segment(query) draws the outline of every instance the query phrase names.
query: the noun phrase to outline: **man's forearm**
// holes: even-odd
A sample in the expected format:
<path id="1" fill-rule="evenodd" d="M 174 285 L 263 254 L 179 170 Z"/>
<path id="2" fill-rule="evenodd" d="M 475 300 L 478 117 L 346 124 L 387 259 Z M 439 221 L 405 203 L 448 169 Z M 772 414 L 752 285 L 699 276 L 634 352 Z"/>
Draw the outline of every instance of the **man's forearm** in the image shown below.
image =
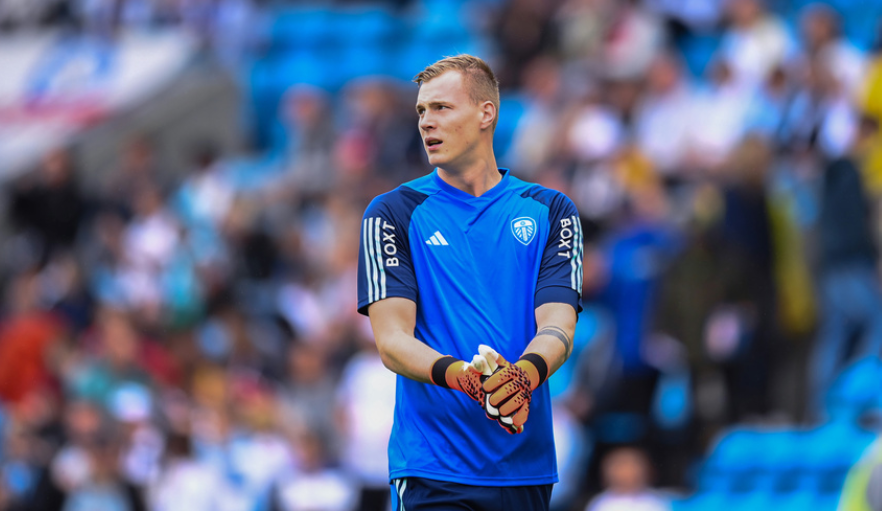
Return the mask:
<path id="1" fill-rule="evenodd" d="M 552 374 L 564 364 L 568 358 L 572 350 L 572 345 L 571 336 L 566 333 L 562 328 L 546 326 L 540 329 L 524 351 L 524 353 L 536 353 L 543 357 L 548 365 L 548 376 Z"/>
<path id="2" fill-rule="evenodd" d="M 432 367 L 435 361 L 439 359 L 442 355 L 414 337 L 403 333 L 397 333 L 381 339 L 377 337 L 377 345 L 382 360 L 385 366 L 395 373 L 423 383 L 432 383 L 430 378 Z"/>
<path id="3" fill-rule="evenodd" d="M 393 297 L 373 303 L 369 309 L 371 324 L 379 353 L 385 366 L 395 373 L 423 383 L 431 383 L 431 371 L 434 362 L 443 356 L 413 335 L 416 315 L 416 304 L 412 301 L 403 298 Z"/>
<path id="4" fill-rule="evenodd" d="M 537 309 L 537 332 L 523 353 L 535 353 L 543 357 L 548 366 L 548 377 L 564 364 L 572 352 L 573 346 L 573 338 L 576 322 L 576 315 L 571 306 L 563 304 L 546 304 Z"/>

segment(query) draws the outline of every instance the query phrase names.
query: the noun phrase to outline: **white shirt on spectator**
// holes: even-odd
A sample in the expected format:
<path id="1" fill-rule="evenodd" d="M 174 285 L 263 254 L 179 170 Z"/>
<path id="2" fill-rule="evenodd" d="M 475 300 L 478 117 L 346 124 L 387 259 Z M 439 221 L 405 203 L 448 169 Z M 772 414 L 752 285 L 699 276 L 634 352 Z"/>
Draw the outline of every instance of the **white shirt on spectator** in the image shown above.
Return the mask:
<path id="1" fill-rule="evenodd" d="M 602 493 L 590 502 L 585 511 L 670 511 L 670 506 L 668 502 L 650 491 L 646 491 L 638 494 L 618 494 L 606 491 Z"/>
<path id="2" fill-rule="evenodd" d="M 746 29 L 742 30 L 731 29 L 723 38 L 721 51 L 726 61 L 730 63 L 737 81 L 750 88 L 755 88 L 759 86 L 774 68 L 783 63 L 785 59 L 792 50 L 793 44 L 782 22 L 776 17 L 769 15 Z"/>
<path id="3" fill-rule="evenodd" d="M 659 174 L 676 174 L 690 151 L 690 131 L 694 129 L 692 112 L 694 103 L 693 96 L 684 84 L 664 95 L 648 95 L 638 108 L 635 123 L 636 139 L 639 147 L 648 158 L 656 164 Z"/>
<path id="4" fill-rule="evenodd" d="M 395 401 L 396 378 L 394 374 L 385 367 L 377 352 L 363 351 L 353 357 L 345 367 L 338 390 L 338 401 L 345 417 L 341 457 L 345 468 L 367 487 L 388 487 L 388 442 L 391 434 Z"/>
<path id="5" fill-rule="evenodd" d="M 214 466 L 207 463 L 186 459 L 171 461 L 160 473 L 153 483 L 148 487 L 147 498 L 151 511 L 215 511 L 221 509 L 230 509 L 223 503 L 242 499 L 230 498 L 233 491 L 228 485 L 222 474 Z"/>
<path id="6" fill-rule="evenodd" d="M 327 469 L 314 472 L 294 474 L 280 482 L 278 494 L 279 507 L 284 511 L 354 511 L 358 500 L 358 494 L 353 484 L 341 472 L 331 469 Z"/>
<path id="7" fill-rule="evenodd" d="M 696 102 L 696 117 L 691 129 L 692 151 L 702 157 L 704 163 L 714 165 L 721 163 L 742 139 L 751 105 L 754 95 L 744 88 L 732 83 L 728 83 L 698 95 Z"/>

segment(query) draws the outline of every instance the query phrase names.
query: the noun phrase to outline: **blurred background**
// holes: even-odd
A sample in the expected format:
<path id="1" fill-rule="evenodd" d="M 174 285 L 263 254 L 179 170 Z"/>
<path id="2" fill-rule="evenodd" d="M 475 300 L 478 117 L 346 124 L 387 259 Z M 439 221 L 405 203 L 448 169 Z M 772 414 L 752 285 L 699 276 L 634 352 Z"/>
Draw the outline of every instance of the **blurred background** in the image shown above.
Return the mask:
<path id="1" fill-rule="evenodd" d="M 549 382 L 554 399 L 560 482 L 554 489 L 553 510 L 882 510 L 882 302 L 878 246 L 882 236 L 882 2 L 870 0 L 427 0 L 297 2 L 246 0 L 0 0 L 0 475 L 0 511 L 379 511 L 389 509 L 386 446 L 391 425 L 395 378 L 379 361 L 367 320 L 356 314 L 356 273 L 360 217 L 372 197 L 430 171 L 418 135 L 413 75 L 443 56 L 469 52 L 489 60 L 501 81 L 502 107 L 495 140 L 498 162 L 519 177 L 566 192 L 580 209 L 585 234 L 584 301 L 572 358 Z"/>

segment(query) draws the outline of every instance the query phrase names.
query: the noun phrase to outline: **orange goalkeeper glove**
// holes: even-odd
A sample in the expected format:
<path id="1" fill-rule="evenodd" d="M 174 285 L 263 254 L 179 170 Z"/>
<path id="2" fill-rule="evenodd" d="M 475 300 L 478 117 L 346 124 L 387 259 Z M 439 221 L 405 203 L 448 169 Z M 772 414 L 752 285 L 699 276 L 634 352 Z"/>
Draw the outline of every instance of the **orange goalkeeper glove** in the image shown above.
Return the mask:
<path id="1" fill-rule="evenodd" d="M 461 391 L 477 402 L 483 405 L 485 397 L 481 378 L 486 366 L 486 362 L 483 357 L 476 355 L 470 364 L 450 356 L 444 356 L 434 362 L 431 372 L 431 380 L 436 385 Z"/>
<path id="2" fill-rule="evenodd" d="M 490 347 L 481 344 L 479 351 L 486 361 L 490 374 L 483 379 L 483 389 L 485 393 L 484 408 L 488 417 L 494 419 L 511 434 L 521 433 L 528 417 L 533 390 L 547 379 L 548 367 L 543 357 L 535 353 L 524 354 L 516 363 L 512 364 Z"/>

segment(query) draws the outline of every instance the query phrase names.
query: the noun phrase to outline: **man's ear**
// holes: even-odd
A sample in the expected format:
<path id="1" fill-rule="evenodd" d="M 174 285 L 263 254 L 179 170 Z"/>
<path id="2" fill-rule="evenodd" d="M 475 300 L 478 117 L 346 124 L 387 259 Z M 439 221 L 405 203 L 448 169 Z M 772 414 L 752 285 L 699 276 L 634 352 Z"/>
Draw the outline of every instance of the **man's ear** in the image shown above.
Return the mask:
<path id="1" fill-rule="evenodd" d="M 486 129 L 492 127 L 494 122 L 497 117 L 498 113 L 496 106 L 492 101 L 484 101 L 481 106 L 482 115 L 481 120 L 481 129 Z"/>

